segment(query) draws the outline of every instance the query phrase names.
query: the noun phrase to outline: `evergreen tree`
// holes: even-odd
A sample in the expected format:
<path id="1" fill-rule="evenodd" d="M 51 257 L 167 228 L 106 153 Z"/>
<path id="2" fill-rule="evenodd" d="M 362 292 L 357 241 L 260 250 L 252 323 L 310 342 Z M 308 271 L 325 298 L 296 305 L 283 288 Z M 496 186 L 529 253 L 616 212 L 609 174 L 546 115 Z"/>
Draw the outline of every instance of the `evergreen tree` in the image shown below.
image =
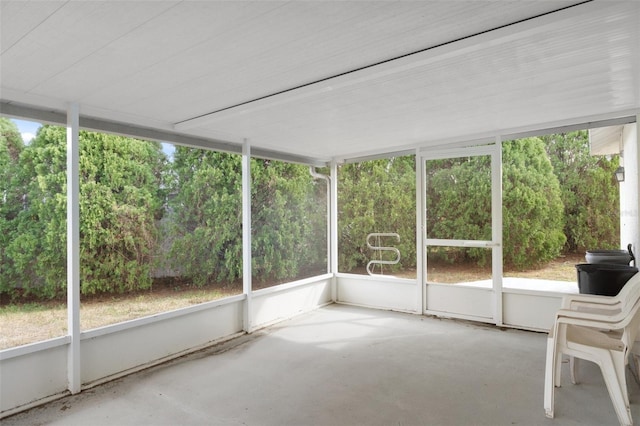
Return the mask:
<path id="1" fill-rule="evenodd" d="M 253 278 L 258 282 L 271 279 L 280 281 L 294 278 L 309 271 L 326 271 L 326 196 L 326 188 L 323 183 L 313 180 L 308 167 L 284 162 L 259 159 L 252 159 L 251 173 L 252 179 L 252 234 Z"/>
<path id="2" fill-rule="evenodd" d="M 439 160 L 428 160 L 426 170 L 426 231 L 427 237 L 436 239 L 491 240 L 492 236 L 491 223 L 491 167 L 490 158 L 486 156 L 464 157 Z M 474 261 L 480 265 L 486 265 L 490 260 L 490 250 L 474 248 L 468 249 L 445 247 L 429 247 L 429 258 L 442 260 L 450 263 Z"/>
<path id="3" fill-rule="evenodd" d="M 237 155 L 182 147 L 178 147 L 174 157 L 175 187 L 171 206 L 173 227 L 171 256 L 173 267 L 197 285 L 232 281 L 242 276 L 242 186 L 241 157 Z M 310 175 L 308 167 L 270 160 L 251 159 L 252 190 L 252 268 L 255 281 L 277 280 L 295 277 L 307 268 L 319 268 L 326 263 L 326 240 L 322 218 L 326 216 L 325 197 L 318 197 L 325 189 L 318 190 Z"/>
<path id="4" fill-rule="evenodd" d="M 620 248 L 620 209 L 619 186 L 614 176 L 615 171 L 619 164 L 619 157 L 594 156 L 590 154 L 589 140 L 587 130 L 567 133 L 555 134 L 542 137 L 544 141 L 556 175 L 560 183 L 561 195 L 564 205 L 565 226 L 564 231 L 567 239 L 564 251 L 581 253 L 590 249 Z"/>
<path id="5" fill-rule="evenodd" d="M 149 288 L 152 256 L 157 244 L 155 222 L 161 216 L 163 203 L 162 180 L 166 159 L 158 144 L 116 136 L 80 131 L 80 236 L 81 290 L 83 294 L 102 292 L 118 292 Z M 1 291 L 16 294 L 15 287 L 23 293 L 47 297 L 63 296 L 66 288 L 66 128 L 44 125 L 30 144 L 22 150 L 15 179 L 18 190 L 22 192 L 23 207 L 12 221 L 13 236 L 5 248 L 11 270 L 3 274 Z"/>
<path id="6" fill-rule="evenodd" d="M 24 143 L 17 127 L 10 119 L 0 118 L 0 293 L 14 287 L 15 280 L 17 273 L 13 259 L 9 255 L 8 245 L 17 237 L 17 223 L 15 219 L 23 208 L 24 200 L 23 196 L 25 192 L 22 184 L 19 180 L 19 159 L 24 147 Z"/>
<path id="7" fill-rule="evenodd" d="M 391 272 L 403 269 L 415 268 L 415 156 L 405 156 L 343 165 L 339 169 L 338 193 L 339 255 L 339 271 L 348 272 L 355 268 L 364 266 L 378 255 L 367 248 L 366 241 L 367 235 L 371 233 L 397 233 L 400 237 L 399 243 L 391 238 L 382 239 L 383 245 L 396 247 L 400 250 L 401 262 L 387 270 Z M 383 259 L 392 260 L 389 253 L 385 253 Z"/>
<path id="8" fill-rule="evenodd" d="M 566 240 L 564 233 L 564 210 L 559 183 L 545 149 L 543 141 L 537 137 L 503 142 L 503 219 L 504 263 L 519 268 L 529 267 L 549 261 L 559 256 Z"/>
<path id="9" fill-rule="evenodd" d="M 558 256 L 565 240 L 563 233 L 563 209 L 558 182 L 544 148 L 543 142 L 538 137 L 503 142 L 503 260 L 505 265 L 520 268 L 528 267 L 548 261 Z M 428 172 L 427 195 L 427 231 L 430 238 L 491 240 L 491 172 L 489 158 L 482 156 L 431 162 L 434 169 Z M 434 248 L 431 256 L 451 262 L 472 260 L 481 266 L 490 263 L 490 250 L 480 249 Z"/>
<path id="10" fill-rule="evenodd" d="M 173 164 L 175 178 L 170 199 L 170 255 L 171 267 L 184 277 L 192 280 L 194 284 L 200 286 L 214 282 L 230 282 L 242 276 L 242 190 L 241 157 L 237 155 L 184 147 L 176 147 Z"/>
<path id="11" fill-rule="evenodd" d="M 151 287 L 154 257 L 168 261 L 171 268 L 198 285 L 236 280 L 242 276 L 242 253 L 241 156 L 178 146 L 173 162 L 169 164 L 158 143 L 82 131 L 80 135 L 81 281 L 83 294 L 127 291 Z M 587 131 L 503 142 L 503 236 L 505 265 L 523 269 L 556 257 L 562 248 L 572 251 L 619 246 L 619 193 L 613 174 L 619 159 L 590 156 Z M 66 129 L 44 125 L 30 144 L 25 146 L 15 125 L 9 119 L 0 120 L 0 293 L 49 297 L 63 295 L 66 285 Z M 262 159 L 252 159 L 252 254 L 255 281 L 294 279 L 306 270 L 322 271 L 326 262 L 326 184 L 310 178 L 308 167 Z M 397 247 L 401 253 L 401 265 L 388 268 L 389 272 L 415 267 L 415 157 L 408 156 L 342 165 L 339 170 L 339 270 L 346 271 L 365 266 L 375 255 L 366 246 L 366 235 L 373 232 L 397 232 L 401 241 L 384 240 L 382 244 Z M 490 169 L 487 156 L 429 161 L 427 171 L 427 237 L 491 240 Z M 488 263 L 489 249 L 436 249 L 429 255 L 452 261 L 472 261 L 481 265 Z M 163 205 L 170 190 L 169 205 Z"/>

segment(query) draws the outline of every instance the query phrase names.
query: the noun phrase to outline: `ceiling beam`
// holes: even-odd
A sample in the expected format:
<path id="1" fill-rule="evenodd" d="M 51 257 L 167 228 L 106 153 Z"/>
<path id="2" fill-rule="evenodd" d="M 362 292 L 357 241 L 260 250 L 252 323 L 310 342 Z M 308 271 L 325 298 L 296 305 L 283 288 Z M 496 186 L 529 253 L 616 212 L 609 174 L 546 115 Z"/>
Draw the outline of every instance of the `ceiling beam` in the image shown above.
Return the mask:
<path id="1" fill-rule="evenodd" d="M 180 133 L 95 118 L 80 115 L 80 127 L 83 129 L 160 142 L 171 143 L 177 145 L 238 154 L 242 154 L 242 144 L 216 139 L 192 136 Z M 0 115 L 22 119 L 32 120 L 37 122 L 65 126 L 67 121 L 66 112 L 18 104 L 4 100 L 0 100 Z M 328 166 L 328 160 L 316 159 L 309 157 L 280 152 L 272 150 L 255 148 L 251 150 L 253 157 L 262 158 L 320 167 Z"/>

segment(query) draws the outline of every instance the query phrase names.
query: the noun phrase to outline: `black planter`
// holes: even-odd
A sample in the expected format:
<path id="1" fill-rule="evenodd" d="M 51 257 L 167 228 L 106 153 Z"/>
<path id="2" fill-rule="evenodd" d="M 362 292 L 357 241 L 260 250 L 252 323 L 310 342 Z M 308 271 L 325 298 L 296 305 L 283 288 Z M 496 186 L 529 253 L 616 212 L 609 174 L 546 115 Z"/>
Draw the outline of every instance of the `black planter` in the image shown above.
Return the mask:
<path id="1" fill-rule="evenodd" d="M 581 264 L 576 265 L 578 280 L 579 292 L 585 294 L 591 294 L 609 296 L 616 296 L 629 279 L 638 272 L 638 268 L 632 266 L 617 264 L 593 263 Z"/>

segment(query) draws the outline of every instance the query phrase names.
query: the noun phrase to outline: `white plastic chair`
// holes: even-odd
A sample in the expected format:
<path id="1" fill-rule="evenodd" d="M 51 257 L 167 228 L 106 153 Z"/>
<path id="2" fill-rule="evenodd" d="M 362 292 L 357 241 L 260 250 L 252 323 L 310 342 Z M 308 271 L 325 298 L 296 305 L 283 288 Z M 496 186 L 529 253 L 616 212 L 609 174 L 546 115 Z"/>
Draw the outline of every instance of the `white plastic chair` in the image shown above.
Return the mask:
<path id="1" fill-rule="evenodd" d="M 633 292 L 638 290 L 633 282 L 640 281 L 640 273 L 638 273 L 622 288 L 618 295 L 614 296 L 602 296 L 586 294 L 574 295 L 568 295 L 563 298 L 561 309 L 577 310 L 578 311 L 613 315 L 621 312 L 623 301 L 628 300 L 630 296 L 633 297 Z M 631 355 L 634 362 L 636 378 L 640 381 L 640 341 L 636 340 L 631 350 Z M 570 376 L 572 384 L 577 384 L 577 363 L 574 357 L 570 356 Z M 620 338 L 622 332 L 620 330 L 607 332 L 611 337 Z"/>
<path id="2" fill-rule="evenodd" d="M 616 297 L 585 295 L 571 295 L 563 299 L 562 308 L 557 312 L 555 323 L 549 334 L 547 345 L 547 359 L 545 375 L 544 406 L 547 417 L 554 417 L 554 388 L 560 386 L 561 376 L 562 354 L 591 361 L 600 367 L 619 421 L 624 425 L 632 425 L 632 420 L 629 405 L 625 371 L 629 354 L 634 343 L 640 326 L 640 272 L 631 278 Z M 575 381 L 575 372 L 572 367 L 572 381 Z"/>

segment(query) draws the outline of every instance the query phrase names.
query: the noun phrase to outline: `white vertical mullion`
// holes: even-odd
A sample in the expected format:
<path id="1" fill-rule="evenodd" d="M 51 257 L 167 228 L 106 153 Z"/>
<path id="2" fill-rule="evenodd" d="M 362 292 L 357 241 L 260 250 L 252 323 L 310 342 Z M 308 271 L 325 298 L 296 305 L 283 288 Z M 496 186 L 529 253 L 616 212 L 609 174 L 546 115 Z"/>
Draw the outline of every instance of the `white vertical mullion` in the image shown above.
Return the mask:
<path id="1" fill-rule="evenodd" d="M 332 179 L 328 178 L 325 180 L 326 184 L 326 198 L 327 196 L 326 206 L 327 210 L 326 215 L 326 248 L 327 252 L 326 267 L 326 273 L 331 273 L 332 246 L 331 242 L 332 222 L 332 199 L 331 180 Z"/>
<path id="2" fill-rule="evenodd" d="M 425 222 L 426 218 L 424 213 L 426 206 L 424 187 L 425 171 L 425 163 L 420 154 L 420 150 L 416 148 L 415 159 L 416 198 L 416 282 L 417 286 L 416 297 L 416 312 L 420 314 L 424 313 L 426 307 L 424 298 L 425 288 L 424 254 L 425 250 Z"/>
<path id="3" fill-rule="evenodd" d="M 79 105 L 74 103 L 69 105 L 67 115 L 66 153 L 67 157 L 67 273 L 67 313 L 68 333 L 70 340 L 67 358 L 67 368 L 68 390 L 73 394 L 80 392 L 81 388 L 80 347 L 80 251 L 79 176 Z"/>
<path id="4" fill-rule="evenodd" d="M 635 238 L 633 242 L 636 256 L 638 256 L 640 249 L 640 214 L 637 213 L 640 212 L 640 189 L 640 110 L 636 115 L 636 130 L 635 141 L 636 147 L 635 154 L 636 154 L 634 159 L 635 163 L 631 168 L 634 172 L 633 174 L 635 190 L 635 220 L 636 220 L 634 233 L 633 234 Z M 634 263 L 637 267 L 638 264 L 637 259 Z M 622 238 L 620 242 L 624 242 Z M 628 206 L 625 202 L 626 208 Z"/>
<path id="5" fill-rule="evenodd" d="M 245 140 L 243 144 L 242 153 L 242 224 L 243 233 L 242 235 L 243 241 L 243 292 L 245 296 L 243 323 L 243 328 L 245 332 L 250 333 L 253 328 L 252 295 L 252 264 L 251 219 L 251 153 L 249 141 Z"/>
<path id="6" fill-rule="evenodd" d="M 333 275 L 331 293 L 332 291 L 332 301 L 338 301 L 338 294 L 336 280 L 336 275 L 338 272 L 338 173 L 337 162 L 333 160 L 330 167 L 330 182 L 331 186 L 330 217 L 330 257 L 330 271 Z"/>
<path id="7" fill-rule="evenodd" d="M 495 149 L 491 157 L 491 163 L 492 199 L 491 203 L 492 231 L 492 270 L 494 294 L 494 320 L 497 325 L 503 325 L 503 288 L 502 284 L 503 272 L 503 257 L 502 224 L 503 217 L 502 206 L 502 141 L 500 136 L 496 137 Z"/>

